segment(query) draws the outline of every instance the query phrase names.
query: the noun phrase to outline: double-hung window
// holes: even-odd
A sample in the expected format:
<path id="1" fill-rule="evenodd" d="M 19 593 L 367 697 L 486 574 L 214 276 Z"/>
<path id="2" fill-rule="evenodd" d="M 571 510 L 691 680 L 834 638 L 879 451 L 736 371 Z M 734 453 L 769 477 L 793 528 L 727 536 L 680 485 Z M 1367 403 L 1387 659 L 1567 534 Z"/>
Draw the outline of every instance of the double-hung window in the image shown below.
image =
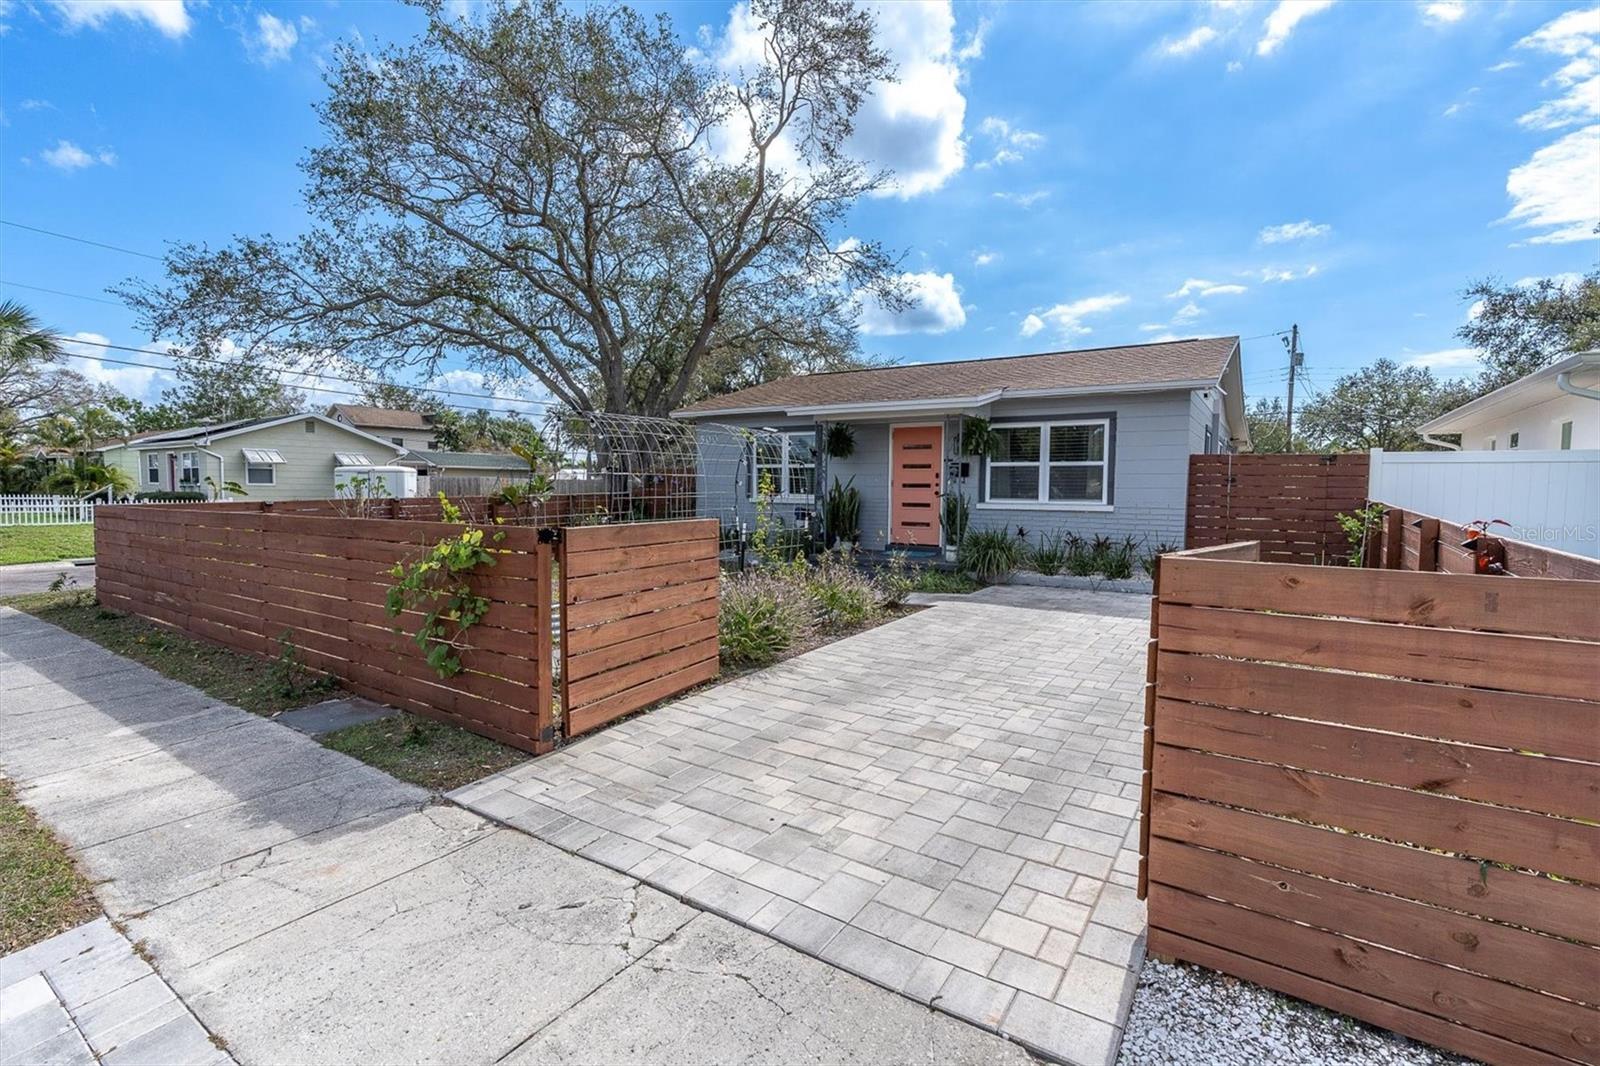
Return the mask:
<path id="1" fill-rule="evenodd" d="M 146 480 L 148 485 L 159 485 L 161 478 L 161 458 L 159 452 L 146 453 Z"/>
<path id="2" fill-rule="evenodd" d="M 1108 455 L 1109 419 L 996 424 L 997 447 L 987 462 L 985 500 L 990 503 L 1017 505 L 1035 504 L 1069 506 L 1076 505 L 1103 506 L 1108 502 Z"/>
<path id="3" fill-rule="evenodd" d="M 198 453 L 193 451 L 181 452 L 179 458 L 179 481 L 180 485 L 197 486 L 201 483 L 201 477 Z"/>
<path id="4" fill-rule="evenodd" d="M 778 498 L 811 500 L 815 497 L 816 474 L 816 434 L 812 431 L 775 432 L 757 431 L 753 446 L 750 489 L 752 498 L 760 493 L 764 481 L 769 481 L 773 491 Z"/>

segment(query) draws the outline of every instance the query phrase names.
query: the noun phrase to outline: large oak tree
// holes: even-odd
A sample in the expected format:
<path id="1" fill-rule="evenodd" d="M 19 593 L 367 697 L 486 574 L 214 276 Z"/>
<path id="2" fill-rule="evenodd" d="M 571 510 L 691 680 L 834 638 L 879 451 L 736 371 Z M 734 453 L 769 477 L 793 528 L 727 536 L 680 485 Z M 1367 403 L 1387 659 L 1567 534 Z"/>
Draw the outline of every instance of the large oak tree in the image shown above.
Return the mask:
<path id="1" fill-rule="evenodd" d="M 893 74 L 868 15 L 842 0 L 757 0 L 754 10 L 764 37 L 763 56 L 735 68 L 686 47 L 664 17 L 652 21 L 623 6 L 568 7 L 554 1 L 494 5 L 476 21 L 449 16 L 439 0 L 422 0 L 429 26 L 420 40 L 371 53 L 347 47 L 338 53 L 319 112 L 326 140 L 303 160 L 312 229 L 297 238 L 243 237 L 224 249 L 175 245 L 163 281 L 122 287 L 152 334 L 204 348 L 228 341 L 287 360 L 351 358 L 385 375 L 429 373 L 451 352 L 500 381 L 530 375 L 570 408 L 664 414 L 743 364 L 826 365 L 854 354 L 854 311 L 864 292 L 901 307 L 891 257 L 877 244 L 838 239 L 846 210 L 888 180 L 844 152 L 855 114 L 874 84 Z"/>

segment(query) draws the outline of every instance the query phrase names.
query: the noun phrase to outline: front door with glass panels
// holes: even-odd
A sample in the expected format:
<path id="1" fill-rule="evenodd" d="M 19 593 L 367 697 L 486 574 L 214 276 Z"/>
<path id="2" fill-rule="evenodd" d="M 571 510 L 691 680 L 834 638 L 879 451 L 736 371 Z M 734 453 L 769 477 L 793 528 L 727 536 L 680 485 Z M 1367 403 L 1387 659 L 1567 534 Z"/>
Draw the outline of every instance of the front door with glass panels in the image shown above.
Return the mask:
<path id="1" fill-rule="evenodd" d="M 938 425 L 896 426 L 891 429 L 891 544 L 914 547 L 937 547 L 940 539 L 940 513 L 939 502 L 942 455 L 942 427 Z"/>

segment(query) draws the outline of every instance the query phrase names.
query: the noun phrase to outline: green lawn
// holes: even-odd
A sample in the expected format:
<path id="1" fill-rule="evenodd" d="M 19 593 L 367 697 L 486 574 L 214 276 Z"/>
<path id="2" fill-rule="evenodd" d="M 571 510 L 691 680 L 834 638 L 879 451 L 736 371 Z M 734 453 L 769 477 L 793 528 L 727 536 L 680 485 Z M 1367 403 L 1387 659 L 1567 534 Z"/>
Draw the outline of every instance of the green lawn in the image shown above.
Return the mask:
<path id="1" fill-rule="evenodd" d="M 31 614 L 236 706 L 266 716 L 338 696 L 335 691 L 292 662 L 261 659 L 189 637 L 154 623 L 98 607 L 87 590 L 17 596 L 0 602 Z M 448 791 L 528 759 L 528 754 L 455 726 L 404 715 L 344 729 L 319 738 L 326 746 L 357 758 L 400 779 L 434 790 Z"/>
<path id="2" fill-rule="evenodd" d="M 97 917 L 101 912 L 89 884 L 60 843 L 17 800 L 12 782 L 0 777 L 0 955 L 17 951 Z"/>
<path id="3" fill-rule="evenodd" d="M 32 525 L 0 526 L 0 565 L 53 561 L 94 556 L 93 525 L 86 523 L 69 525 Z"/>

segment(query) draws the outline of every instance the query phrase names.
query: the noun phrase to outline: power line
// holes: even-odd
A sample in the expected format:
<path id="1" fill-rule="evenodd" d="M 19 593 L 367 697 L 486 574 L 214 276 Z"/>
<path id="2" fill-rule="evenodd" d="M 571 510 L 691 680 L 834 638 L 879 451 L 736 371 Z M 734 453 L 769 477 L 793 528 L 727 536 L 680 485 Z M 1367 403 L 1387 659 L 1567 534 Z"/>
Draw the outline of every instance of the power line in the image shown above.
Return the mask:
<path id="1" fill-rule="evenodd" d="M 11 287 L 100 303 L 120 307 L 125 306 L 117 301 L 94 296 L 4 280 L 0 278 L 0 287 Z"/>
<path id="2" fill-rule="evenodd" d="M 496 400 L 542 407 L 561 407 L 556 401 L 541 400 L 492 394 L 476 393 L 422 385 L 399 385 L 398 387 L 423 392 L 481 400 Z M 65 343 L 87 345 L 104 349 L 158 356 L 175 360 L 212 363 L 208 358 L 177 352 L 160 353 L 141 348 L 56 335 L 56 340 Z M 87 359 L 94 358 L 103 362 L 159 370 L 170 370 L 172 367 L 109 358 L 78 355 L 74 353 L 64 353 L 74 358 Z M 370 380 L 317 372 L 317 378 L 367 386 L 375 383 Z M 283 374 L 303 374 L 307 372 L 261 366 L 260 372 L 279 374 L 281 383 Z M 362 395 L 347 392 L 343 395 Z"/>
<path id="3" fill-rule="evenodd" d="M 156 370 L 170 370 L 170 367 L 103 356 L 91 356 L 74 353 L 62 353 L 65 357 L 86 360 L 92 359 L 100 363 Z M 280 375 L 278 383 L 297 391 L 323 393 L 331 395 L 359 398 L 364 394 L 348 390 L 333 389 L 321 386 L 287 382 Z M 487 413 L 493 415 L 519 415 L 527 413 L 458 403 L 440 403 L 441 407 L 462 411 Z M 504 399 L 519 402 L 539 403 L 545 406 L 554 406 L 544 401 L 526 401 L 513 398 L 489 396 L 479 398 L 492 399 Z M 452 395 L 479 396 L 478 394 L 451 392 Z M 267 369 L 263 373 L 281 374 L 286 372 Z M 75 343 L 90 343 L 79 341 Z"/>
<path id="4" fill-rule="evenodd" d="M 12 221 L 0 218 L 0 224 L 56 238 L 114 251 L 157 261 L 163 261 L 163 257 L 123 247 Z"/>

